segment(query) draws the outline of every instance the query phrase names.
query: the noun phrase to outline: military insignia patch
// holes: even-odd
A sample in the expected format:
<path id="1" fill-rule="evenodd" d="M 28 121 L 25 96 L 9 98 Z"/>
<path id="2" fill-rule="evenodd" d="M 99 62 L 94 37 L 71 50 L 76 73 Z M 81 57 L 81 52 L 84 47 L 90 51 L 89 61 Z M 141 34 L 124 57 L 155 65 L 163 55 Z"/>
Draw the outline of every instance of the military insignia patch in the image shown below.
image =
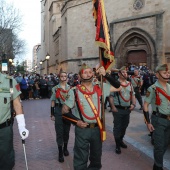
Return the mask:
<path id="1" fill-rule="evenodd" d="M 148 90 L 146 93 L 146 97 L 149 97 L 150 96 L 150 92 Z"/>
<path id="2" fill-rule="evenodd" d="M 71 95 L 68 95 L 64 98 L 67 100 L 70 96 Z"/>

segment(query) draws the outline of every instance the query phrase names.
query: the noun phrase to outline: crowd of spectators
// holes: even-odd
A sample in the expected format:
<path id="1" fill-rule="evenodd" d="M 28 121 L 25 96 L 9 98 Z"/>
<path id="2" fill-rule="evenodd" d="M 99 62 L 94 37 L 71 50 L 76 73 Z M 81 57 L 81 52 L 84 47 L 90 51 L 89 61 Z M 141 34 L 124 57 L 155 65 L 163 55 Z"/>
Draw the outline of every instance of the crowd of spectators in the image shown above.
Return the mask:
<path id="1" fill-rule="evenodd" d="M 50 98 L 51 96 L 51 89 L 59 83 L 59 79 L 57 74 L 50 73 L 49 75 L 45 74 L 44 75 L 34 74 L 23 74 L 17 73 L 19 74 L 13 75 L 17 82 L 18 83 L 20 84 L 20 88 L 22 93 L 21 96 L 21 100 L 35 99 L 46 98 Z M 150 70 L 147 66 L 137 66 L 133 64 L 132 64 L 128 66 L 129 71 L 132 72 L 136 69 L 140 70 L 139 71 L 141 77 L 142 75 L 143 84 L 141 88 L 141 95 L 145 95 L 147 88 L 154 83 L 157 79 L 154 72 Z M 80 84 L 79 77 L 77 73 L 73 74 L 71 71 L 69 74 L 68 72 L 68 81 L 67 83 L 71 86 L 75 86 L 78 84 Z"/>
<path id="2" fill-rule="evenodd" d="M 51 73 L 48 75 L 45 74 L 42 76 L 38 74 L 23 74 L 19 73 L 15 75 L 13 75 L 17 82 L 20 86 L 21 92 L 22 92 L 21 96 L 21 100 L 36 99 L 50 98 L 51 97 L 52 89 L 55 86 L 59 83 L 58 75 L 57 74 L 53 74 Z M 68 76 L 68 81 L 67 83 L 72 86 L 79 84 L 79 81 L 78 74 L 69 73 Z"/>

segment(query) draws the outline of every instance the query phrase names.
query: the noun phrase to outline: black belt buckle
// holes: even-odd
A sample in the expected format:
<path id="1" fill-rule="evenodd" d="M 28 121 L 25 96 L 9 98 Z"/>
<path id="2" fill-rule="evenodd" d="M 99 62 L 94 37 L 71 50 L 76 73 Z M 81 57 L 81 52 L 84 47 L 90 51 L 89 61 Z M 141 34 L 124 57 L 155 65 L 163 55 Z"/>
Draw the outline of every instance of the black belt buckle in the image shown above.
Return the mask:
<path id="1" fill-rule="evenodd" d="M 11 123 L 10 119 L 7 119 L 6 122 L 6 126 L 9 126 Z"/>
<path id="2" fill-rule="evenodd" d="M 94 128 L 98 126 L 97 123 L 88 123 L 90 124 L 86 127 L 89 128 Z"/>
<path id="3" fill-rule="evenodd" d="M 129 109 L 127 108 L 129 107 L 124 107 L 125 110 Z"/>
<path id="4" fill-rule="evenodd" d="M 0 129 L 7 127 L 11 125 L 11 119 L 7 119 L 4 123 L 0 124 Z"/>

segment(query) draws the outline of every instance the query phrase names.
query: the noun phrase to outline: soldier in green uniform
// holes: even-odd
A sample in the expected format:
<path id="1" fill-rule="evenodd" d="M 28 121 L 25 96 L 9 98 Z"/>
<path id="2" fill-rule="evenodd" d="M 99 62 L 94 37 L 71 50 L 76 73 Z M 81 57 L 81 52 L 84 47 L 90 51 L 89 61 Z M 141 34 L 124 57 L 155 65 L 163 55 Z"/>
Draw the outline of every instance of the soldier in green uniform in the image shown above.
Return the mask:
<path id="1" fill-rule="evenodd" d="M 20 88 L 16 81 L 11 77 L 4 74 L 0 73 L 0 122 L 0 170 L 12 170 L 13 167 L 15 163 L 14 153 L 13 140 L 13 117 L 12 113 L 14 108 L 16 114 L 16 118 L 18 125 L 19 132 L 22 139 L 26 139 L 29 135 L 29 131 L 25 128 L 25 121 L 19 95 L 20 95 Z"/>
<path id="2" fill-rule="evenodd" d="M 129 123 L 130 115 L 131 111 L 135 108 L 136 104 L 135 92 L 134 92 L 132 84 L 128 81 L 127 80 L 128 75 L 126 66 L 122 66 L 118 73 L 119 79 L 120 82 L 122 87 L 121 91 L 112 93 L 111 94 L 109 97 L 110 105 L 111 103 L 112 112 L 114 119 L 114 125 L 113 132 L 116 144 L 116 147 L 115 152 L 118 154 L 122 153 L 121 152 L 121 148 L 119 147 L 126 148 L 127 148 L 127 146 L 123 141 L 124 136 Z"/>
<path id="3" fill-rule="evenodd" d="M 87 169 L 92 170 L 96 169 L 97 170 L 101 169 L 102 142 L 104 135 L 102 130 L 101 115 L 101 106 L 100 99 L 102 92 L 100 86 L 93 83 L 93 70 L 85 64 L 83 64 L 79 72 L 80 78 L 82 83 L 71 89 L 68 94 L 68 98 L 62 108 L 63 116 L 64 117 L 72 121 L 75 125 L 75 133 L 74 156 L 73 162 L 74 166 L 74 170 L 83 170 Z M 112 79 L 108 73 L 106 74 L 104 67 L 100 67 L 96 72 L 105 76 L 105 77 L 114 87 L 109 84 L 103 83 L 103 90 L 104 98 L 110 94 L 110 92 L 120 90 L 120 83 Z M 74 107 L 74 115 L 67 112 Z M 88 159 L 89 158 L 90 163 L 88 166 Z"/>
<path id="4" fill-rule="evenodd" d="M 66 99 L 70 87 L 67 83 L 67 73 L 61 70 L 59 74 L 59 84 L 52 88 L 51 105 L 51 119 L 54 120 L 55 120 L 56 140 L 58 145 L 59 155 L 59 159 L 58 157 L 59 162 L 64 162 L 64 160 L 63 153 L 64 155 L 64 156 L 68 156 L 69 154 L 67 147 L 69 138 L 69 135 L 71 123 L 64 119 L 63 120 L 61 111 L 62 107 L 63 104 Z"/>
<path id="5" fill-rule="evenodd" d="M 154 146 L 154 161 L 153 170 L 163 170 L 163 157 L 165 153 L 169 143 L 170 135 L 170 86 L 167 82 L 169 81 L 170 75 L 169 73 L 167 64 L 164 64 L 156 67 L 156 75 L 158 79 L 153 85 L 149 87 L 146 93 L 146 96 L 144 100 L 144 108 L 143 112 L 144 114 L 145 122 L 150 132 L 153 132 Z M 151 104 L 152 108 L 151 122 L 150 123 L 149 112 L 149 104 Z"/>
<path id="6" fill-rule="evenodd" d="M 131 76 L 131 82 L 135 92 L 135 96 L 139 103 L 141 107 L 140 106 L 140 110 L 143 110 L 143 103 L 141 95 L 140 91 L 141 93 L 141 87 L 143 83 L 142 77 L 139 75 L 139 70 L 135 69 L 134 71 L 134 75 Z"/>

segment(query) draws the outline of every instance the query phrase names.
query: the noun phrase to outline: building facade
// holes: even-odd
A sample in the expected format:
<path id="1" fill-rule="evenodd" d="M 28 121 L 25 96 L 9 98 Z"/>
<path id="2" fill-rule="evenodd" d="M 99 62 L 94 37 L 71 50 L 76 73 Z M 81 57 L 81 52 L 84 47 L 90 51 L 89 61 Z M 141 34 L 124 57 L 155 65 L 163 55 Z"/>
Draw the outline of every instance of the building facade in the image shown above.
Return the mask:
<path id="1" fill-rule="evenodd" d="M 170 36 L 168 29 L 170 26 L 170 13 L 169 9 L 170 5 L 170 1 L 150 0 L 130 0 L 124 1 L 109 0 L 105 1 L 104 0 L 106 13 L 110 30 L 111 41 L 115 55 L 115 67 L 118 68 L 126 64 L 132 63 L 136 65 L 146 65 L 153 70 L 159 63 L 168 63 L 170 66 L 170 44 L 169 40 Z M 48 52 L 50 54 L 49 65 L 48 65 L 50 73 L 57 73 L 61 68 L 69 72 L 76 73 L 83 62 L 93 67 L 99 63 L 99 52 L 98 48 L 95 44 L 95 32 L 96 30 L 92 13 L 93 5 L 92 0 L 41 0 L 42 13 L 41 48 L 41 60 L 45 62 L 45 57 Z"/>

